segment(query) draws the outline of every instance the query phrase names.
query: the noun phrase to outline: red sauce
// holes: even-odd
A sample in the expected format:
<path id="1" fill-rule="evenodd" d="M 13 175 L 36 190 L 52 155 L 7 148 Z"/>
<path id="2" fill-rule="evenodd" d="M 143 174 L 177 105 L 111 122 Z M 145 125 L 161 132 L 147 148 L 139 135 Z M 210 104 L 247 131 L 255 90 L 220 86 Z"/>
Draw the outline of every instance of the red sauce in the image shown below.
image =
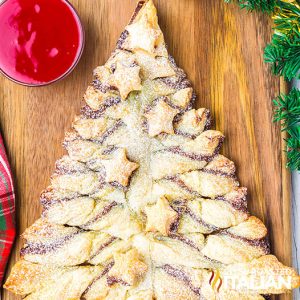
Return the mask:
<path id="1" fill-rule="evenodd" d="M 79 18 L 69 3 L 63 0 L 6 0 L 0 7 L 0 69 L 8 76 L 16 81 L 31 85 L 39 85 L 51 82 L 61 77 L 70 71 L 79 58 L 82 49 L 83 41 L 83 33 Z"/>

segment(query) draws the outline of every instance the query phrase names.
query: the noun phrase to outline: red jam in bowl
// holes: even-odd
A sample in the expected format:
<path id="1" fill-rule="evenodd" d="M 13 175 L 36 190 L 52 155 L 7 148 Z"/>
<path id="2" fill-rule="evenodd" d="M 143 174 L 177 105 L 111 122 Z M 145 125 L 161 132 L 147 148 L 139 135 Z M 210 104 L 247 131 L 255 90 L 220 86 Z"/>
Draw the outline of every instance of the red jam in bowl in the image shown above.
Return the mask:
<path id="1" fill-rule="evenodd" d="M 74 68 L 80 57 L 83 48 L 84 40 L 84 35 L 80 20 L 73 7 L 66 0 L 6 0 L 0 6 L 0 70 L 9 78 L 19 83 L 27 85 L 44 85 L 55 81 L 65 76 Z"/>

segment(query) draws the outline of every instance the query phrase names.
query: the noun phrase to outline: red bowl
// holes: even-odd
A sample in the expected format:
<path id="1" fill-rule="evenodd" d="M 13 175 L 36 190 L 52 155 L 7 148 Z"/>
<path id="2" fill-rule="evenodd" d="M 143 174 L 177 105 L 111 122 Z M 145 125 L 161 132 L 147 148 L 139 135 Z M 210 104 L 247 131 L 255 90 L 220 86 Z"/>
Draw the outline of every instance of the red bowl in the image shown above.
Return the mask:
<path id="1" fill-rule="evenodd" d="M 76 66 L 83 52 L 85 38 L 84 34 L 84 30 L 78 14 L 72 5 L 66 0 L 6 0 L 0 4 L 0 71 L 8 78 L 16 83 L 28 86 L 42 86 L 50 84 L 66 77 Z"/>

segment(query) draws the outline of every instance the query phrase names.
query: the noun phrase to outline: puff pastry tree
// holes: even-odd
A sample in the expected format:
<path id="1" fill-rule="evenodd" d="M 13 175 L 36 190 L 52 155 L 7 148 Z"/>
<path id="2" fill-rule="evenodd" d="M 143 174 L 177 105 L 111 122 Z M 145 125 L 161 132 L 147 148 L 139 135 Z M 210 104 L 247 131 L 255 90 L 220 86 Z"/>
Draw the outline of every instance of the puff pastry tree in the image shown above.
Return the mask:
<path id="1" fill-rule="evenodd" d="M 218 153 L 224 138 L 223 133 L 210 129 L 211 121 L 209 112 L 206 108 L 193 109 L 195 97 L 190 83 L 185 74 L 168 54 L 162 33 L 158 24 L 156 10 L 151 0 L 140 2 L 129 24 L 121 35 L 115 50 L 105 65 L 95 69 L 93 82 L 88 88 L 84 96 L 86 104 L 74 121 L 72 130 L 67 133 L 64 144 L 68 154 L 58 160 L 50 185 L 41 195 L 43 214 L 23 235 L 25 243 L 21 251 L 21 259 L 13 268 L 5 284 L 5 288 L 30 300 L 37 299 L 128 299 L 132 300 L 163 299 L 264 299 L 263 294 L 281 293 L 299 286 L 300 279 L 294 270 L 281 264 L 274 256 L 270 255 L 266 228 L 261 221 L 247 212 L 246 189 L 239 186 L 233 162 Z"/>

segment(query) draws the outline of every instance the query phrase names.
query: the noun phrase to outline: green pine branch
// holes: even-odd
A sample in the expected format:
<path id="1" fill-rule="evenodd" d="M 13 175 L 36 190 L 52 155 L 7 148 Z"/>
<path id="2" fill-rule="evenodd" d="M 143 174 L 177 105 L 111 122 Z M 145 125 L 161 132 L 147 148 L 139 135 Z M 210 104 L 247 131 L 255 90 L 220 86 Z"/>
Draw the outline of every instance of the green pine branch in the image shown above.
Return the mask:
<path id="1" fill-rule="evenodd" d="M 288 137 L 286 140 L 286 150 L 288 160 L 287 165 L 291 170 L 300 170 L 300 90 L 293 88 L 288 95 L 283 95 L 285 94 L 280 95 L 273 101 L 275 106 L 274 121 L 281 122 L 282 130 L 288 132 Z"/>
<path id="2" fill-rule="evenodd" d="M 264 54 L 264 61 L 271 64 L 272 72 L 276 75 L 283 76 L 285 79 L 290 81 L 294 78 L 300 79 L 300 73 L 298 72 L 300 68 L 300 39 L 296 42 L 292 43 L 286 39 L 281 40 L 274 36 L 272 42 L 265 47 Z"/>
<path id="3" fill-rule="evenodd" d="M 292 170 L 296 170 L 300 171 L 300 125 L 289 130 L 290 137 L 286 140 L 286 150 L 288 162 L 287 163 L 287 167 L 288 167 Z"/>
<path id="4" fill-rule="evenodd" d="M 274 122 L 275 121 L 281 121 L 282 123 L 282 130 L 288 130 L 296 126 L 300 126 L 300 92 L 297 88 L 293 88 L 290 92 L 289 94 L 285 95 L 284 94 L 280 95 L 273 101 L 275 106 Z"/>
<path id="5" fill-rule="evenodd" d="M 279 75 L 290 81 L 294 78 L 300 79 L 299 71 L 300 67 L 300 7 L 298 1 L 293 1 L 293 3 L 289 3 L 284 1 L 277 1 L 273 17 L 275 26 L 274 29 L 274 34 L 271 43 L 265 47 L 264 58 L 266 62 L 271 64 L 272 70 L 275 75 Z"/>
<path id="6" fill-rule="evenodd" d="M 274 9 L 276 4 L 276 0 L 236 0 L 236 1 L 241 8 L 244 8 L 250 11 L 257 10 L 270 13 L 273 12 Z M 232 0 L 225 0 L 226 3 L 232 2 Z"/>

